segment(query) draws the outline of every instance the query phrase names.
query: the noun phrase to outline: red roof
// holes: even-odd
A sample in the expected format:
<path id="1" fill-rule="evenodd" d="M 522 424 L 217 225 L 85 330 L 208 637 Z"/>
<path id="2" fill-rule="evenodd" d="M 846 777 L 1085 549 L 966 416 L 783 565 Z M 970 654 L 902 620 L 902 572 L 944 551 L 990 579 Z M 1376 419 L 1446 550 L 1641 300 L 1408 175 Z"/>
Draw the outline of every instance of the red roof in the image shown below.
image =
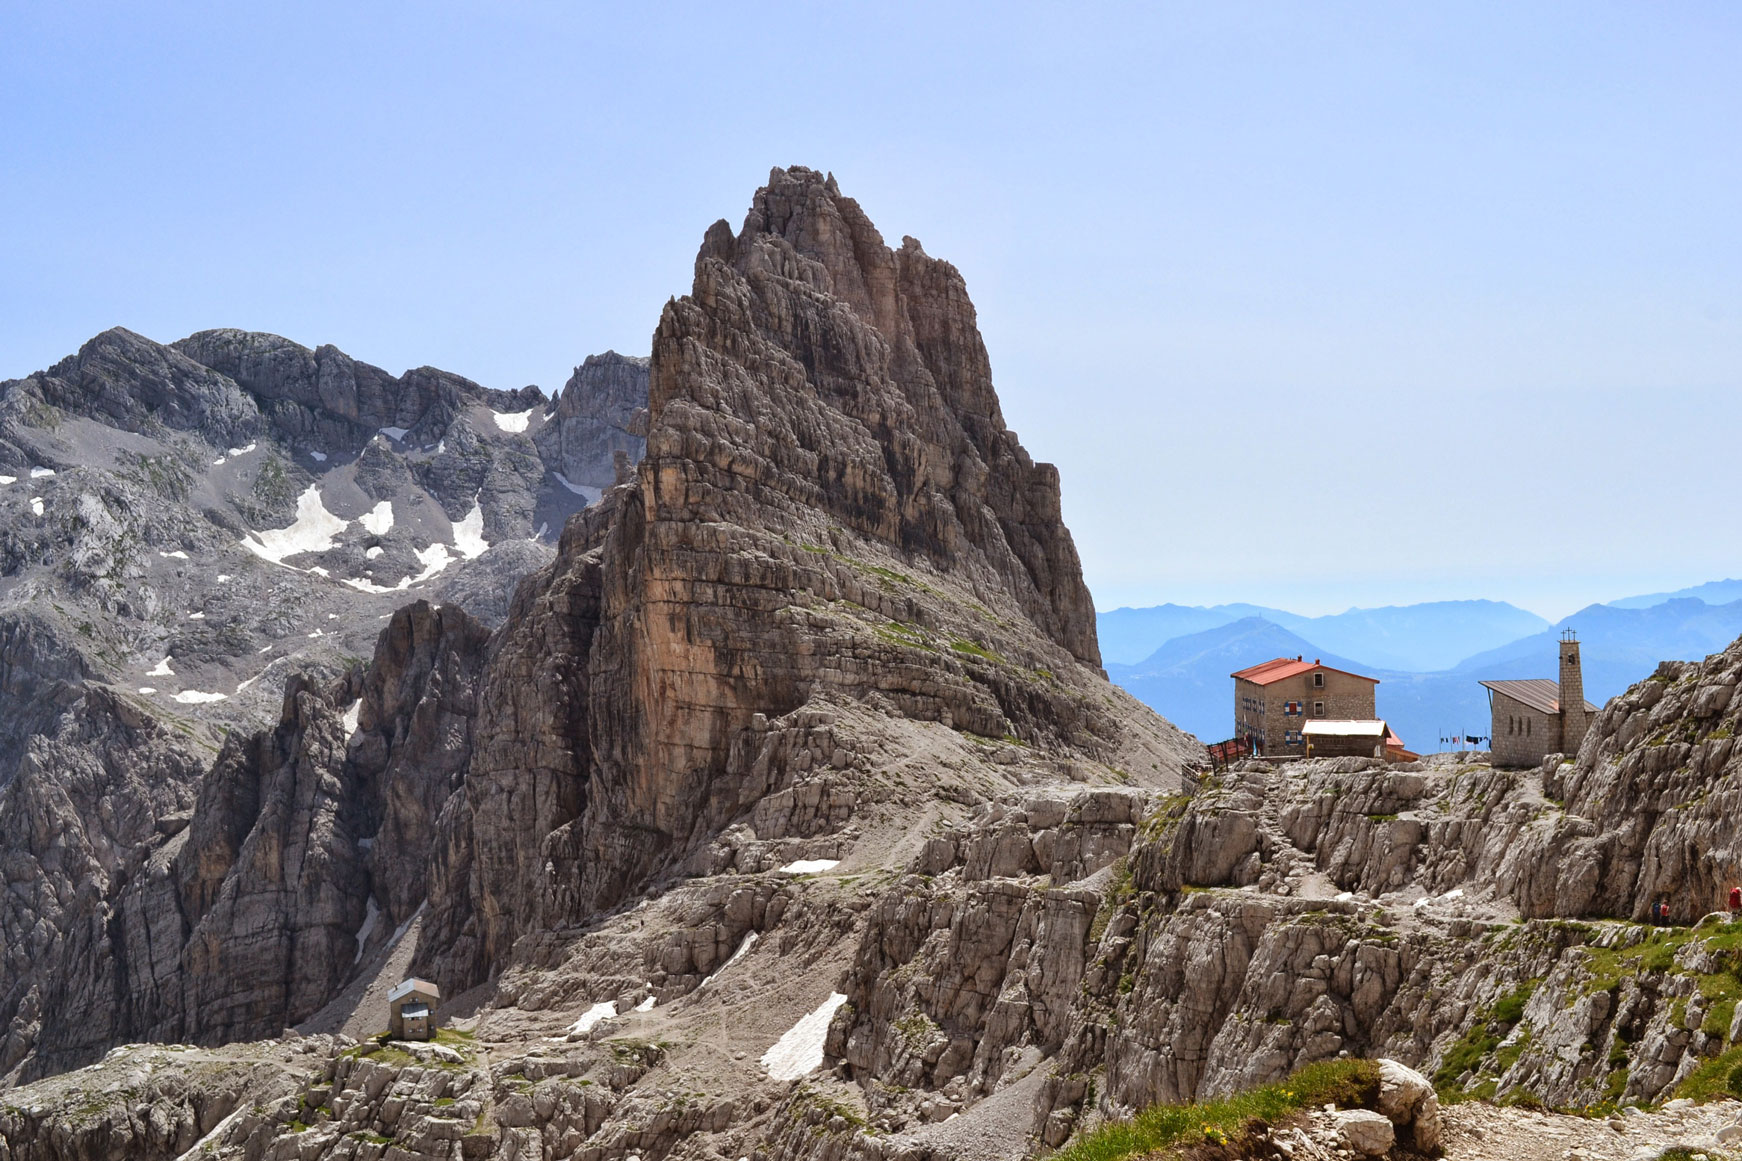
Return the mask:
<path id="1" fill-rule="evenodd" d="M 1299 658 L 1293 659 L 1282 657 L 1230 674 L 1233 678 L 1246 680 L 1259 685 L 1267 685 L 1280 680 L 1318 670 L 1336 672 L 1378 684 L 1377 679 L 1323 665 L 1318 662 L 1308 663 Z"/>

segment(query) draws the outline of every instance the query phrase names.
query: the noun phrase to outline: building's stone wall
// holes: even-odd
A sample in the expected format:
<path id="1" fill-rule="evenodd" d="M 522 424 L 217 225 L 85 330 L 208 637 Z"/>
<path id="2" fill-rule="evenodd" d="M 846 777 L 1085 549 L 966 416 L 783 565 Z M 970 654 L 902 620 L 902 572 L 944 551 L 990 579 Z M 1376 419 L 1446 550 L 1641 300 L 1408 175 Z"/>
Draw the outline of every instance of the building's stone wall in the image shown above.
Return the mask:
<path id="1" fill-rule="evenodd" d="M 1548 753 L 1563 752 L 1561 742 L 1560 716 L 1533 708 L 1495 690 L 1492 694 L 1491 746 L 1492 762 L 1497 767 L 1522 767 L 1538 765 Z"/>
<path id="2" fill-rule="evenodd" d="M 1242 678 L 1235 678 L 1235 737 L 1254 735 L 1262 739 L 1262 752 L 1273 755 L 1305 755 L 1305 744 L 1300 732 L 1307 721 L 1315 719 L 1370 720 L 1376 718 L 1376 682 L 1336 670 L 1320 668 L 1262 686 Z M 1299 703 L 1300 713 L 1288 713 L 1290 702 Z M 1322 675 L 1323 686 L 1314 685 L 1315 675 Z"/>

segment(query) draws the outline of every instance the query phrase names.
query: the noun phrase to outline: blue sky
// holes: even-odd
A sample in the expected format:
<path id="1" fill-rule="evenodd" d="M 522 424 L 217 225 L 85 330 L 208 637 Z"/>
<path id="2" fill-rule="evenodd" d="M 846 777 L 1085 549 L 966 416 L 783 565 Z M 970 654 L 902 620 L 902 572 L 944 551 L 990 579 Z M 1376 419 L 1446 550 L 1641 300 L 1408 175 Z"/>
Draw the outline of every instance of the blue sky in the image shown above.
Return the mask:
<path id="1" fill-rule="evenodd" d="M 208 326 L 239 325 L 339 347 L 394 370 L 433 363 L 496 386 L 557 386 L 588 351 L 643 352 L 664 299 L 687 290 L 696 246 L 710 221 L 740 218 L 772 164 L 831 169 L 893 241 L 908 233 L 962 268 L 979 310 L 1008 420 L 1035 455 L 1061 465 L 1067 513 L 1099 605 L 1246 600 L 1312 612 L 1449 597 L 1505 598 L 1553 618 L 1598 600 L 1742 573 L 1742 540 L 1731 530 L 1742 388 L 1742 9 L 1732 4 L 804 4 L 617 6 L 554 4 L 38 5 L 0 7 L 0 377 L 42 368 L 115 323 L 166 341 Z"/>

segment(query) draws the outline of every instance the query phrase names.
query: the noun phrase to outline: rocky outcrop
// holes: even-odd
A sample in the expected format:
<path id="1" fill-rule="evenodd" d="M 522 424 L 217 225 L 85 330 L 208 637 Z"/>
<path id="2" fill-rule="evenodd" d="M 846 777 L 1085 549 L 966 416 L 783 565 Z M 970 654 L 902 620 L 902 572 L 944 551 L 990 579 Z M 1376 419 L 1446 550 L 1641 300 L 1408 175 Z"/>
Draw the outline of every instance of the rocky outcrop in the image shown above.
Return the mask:
<path id="1" fill-rule="evenodd" d="M 423 366 L 398 377 L 354 359 L 329 344 L 312 350 L 275 335 L 231 329 L 201 331 L 172 345 L 182 356 L 224 375 L 261 402 L 277 428 L 294 444 L 359 450 L 383 428 L 405 429 L 405 440 L 419 446 L 432 443 L 446 433 L 470 403 L 480 403 L 500 412 L 521 412 L 544 405 L 544 396 L 531 386 L 515 392 L 488 389 L 450 372 Z"/>
<path id="2" fill-rule="evenodd" d="M 647 430 L 649 360 L 610 352 L 590 356 L 578 367 L 555 400 L 552 421 L 540 429 L 538 441 L 541 457 L 571 485 L 603 490 L 617 484 L 617 455 L 625 455 L 631 464 L 639 462 L 644 453 Z"/>
<path id="3" fill-rule="evenodd" d="M 106 331 L 45 372 L 12 385 L 8 393 L 27 395 L 60 410 L 95 418 L 117 428 L 131 431 L 170 430 L 196 433 L 210 445 L 222 447 L 240 446 L 261 435 L 265 425 L 257 403 L 231 379 L 171 348 L 164 347 L 121 327 Z"/>
<path id="4" fill-rule="evenodd" d="M 1652 677 L 1612 700 L 1594 720 L 1575 762 L 1549 761 L 1544 772 L 1544 793 L 1564 803 L 1564 814 L 1532 834 L 1513 862 L 1516 898 L 1525 913 L 1537 916 L 1623 916 L 1645 921 L 1654 902 L 1667 901 L 1675 918 L 1686 923 L 1725 906 L 1728 890 L 1742 880 L 1742 835 L 1734 821 L 1742 815 L 1742 758 L 1733 735 L 1742 727 L 1742 645 L 1741 641 L 1699 663 L 1665 662 Z"/>
<path id="5" fill-rule="evenodd" d="M 895 253 L 829 177 L 799 169 L 773 172 L 737 236 L 722 222 L 707 231 L 691 296 L 669 303 L 653 340 L 646 456 L 633 478 L 565 532 L 556 564 L 523 592 L 491 662 L 464 799 L 449 811 L 426 966 L 473 984 L 501 967 L 516 938 L 608 909 L 689 858 L 801 773 L 757 726 L 823 700 L 873 701 L 888 712 L 1171 779 L 1197 746 L 1131 705 L 1099 672 L 1091 605 L 1068 533 L 1059 520 L 1057 471 L 1032 462 L 1003 424 L 962 278 L 910 239 Z"/>
<path id="6" fill-rule="evenodd" d="M 30 737 L 0 793 L 0 864 L 11 887 L 0 904 L 0 930 L 5 942 L 5 992 L 0 994 L 0 1016 L 7 1024 L 0 1068 L 10 1073 L 29 1058 L 32 1073 L 51 1071 L 105 1050 L 130 1027 L 135 1005 L 151 1010 L 157 989 L 175 986 L 175 952 L 128 956 L 123 933 L 140 918 L 118 899 L 130 889 L 137 893 L 163 874 L 163 852 L 185 829 L 207 756 L 124 694 L 96 684 L 45 689 L 51 707 L 59 696 L 73 699 L 50 727 Z M 160 922 L 146 924 L 141 934 L 162 936 L 171 949 L 179 944 L 180 918 L 170 897 Z M 19 658 L 13 656 L 10 679 L 19 680 Z"/>

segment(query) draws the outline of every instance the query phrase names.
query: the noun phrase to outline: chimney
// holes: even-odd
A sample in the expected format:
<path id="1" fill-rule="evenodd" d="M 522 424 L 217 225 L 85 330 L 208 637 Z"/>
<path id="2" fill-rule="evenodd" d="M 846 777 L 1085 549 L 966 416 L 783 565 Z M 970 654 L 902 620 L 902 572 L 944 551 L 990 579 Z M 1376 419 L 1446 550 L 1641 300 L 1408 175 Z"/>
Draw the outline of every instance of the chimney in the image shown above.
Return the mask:
<path id="1" fill-rule="evenodd" d="M 1589 725 L 1589 718 L 1585 708 L 1579 643 L 1575 631 L 1569 628 L 1563 632 L 1559 645 L 1559 669 L 1558 692 L 1560 709 L 1562 738 L 1561 743 L 1562 752 L 1570 757 L 1577 754 Z"/>

